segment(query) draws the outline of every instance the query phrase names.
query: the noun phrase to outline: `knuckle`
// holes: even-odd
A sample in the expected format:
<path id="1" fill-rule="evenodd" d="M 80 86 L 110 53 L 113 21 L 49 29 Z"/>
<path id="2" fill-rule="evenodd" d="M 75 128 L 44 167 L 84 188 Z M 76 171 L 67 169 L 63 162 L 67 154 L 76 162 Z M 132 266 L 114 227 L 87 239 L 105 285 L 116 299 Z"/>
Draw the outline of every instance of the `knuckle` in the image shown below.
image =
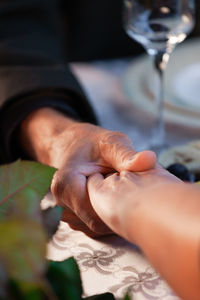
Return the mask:
<path id="1" fill-rule="evenodd" d="M 102 145 L 105 146 L 114 146 L 117 151 L 118 152 L 119 152 L 123 151 L 127 156 L 132 153 L 133 155 L 132 151 L 134 151 L 134 147 L 132 142 L 131 140 L 126 134 L 119 131 L 115 131 L 117 132 L 110 132 L 106 135 L 102 141 Z"/>
<path id="2" fill-rule="evenodd" d="M 129 157 L 134 155 L 135 153 L 133 149 L 131 149 L 127 148 L 122 145 L 121 146 L 120 148 L 119 146 L 120 156 L 125 159 Z"/>
<path id="3" fill-rule="evenodd" d="M 109 143 L 113 143 L 113 142 L 115 143 L 117 141 L 125 140 L 129 139 L 127 135 L 122 132 L 118 131 L 110 131 L 107 135 L 107 142 Z"/>

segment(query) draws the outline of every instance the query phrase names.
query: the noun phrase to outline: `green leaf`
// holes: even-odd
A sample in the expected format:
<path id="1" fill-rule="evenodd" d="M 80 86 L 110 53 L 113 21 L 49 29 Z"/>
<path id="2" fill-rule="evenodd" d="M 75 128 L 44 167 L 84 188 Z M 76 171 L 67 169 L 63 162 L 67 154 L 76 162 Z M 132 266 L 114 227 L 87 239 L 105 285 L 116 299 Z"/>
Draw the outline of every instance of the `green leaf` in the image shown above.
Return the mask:
<path id="1" fill-rule="evenodd" d="M 46 269 L 46 263 L 45 259 L 47 238 L 41 225 L 33 221 L 24 218 L 23 220 L 15 219 L 17 220 L 11 219 L 0 224 L 0 234 L 1 238 L 0 253 L 0 260 L 7 272 L 10 277 L 16 280 L 32 283 L 36 283 L 45 271 Z"/>
<path id="2" fill-rule="evenodd" d="M 39 200 L 41 200 L 47 192 L 51 182 L 53 175 L 56 170 L 48 166 L 43 165 L 39 163 L 31 161 L 23 161 L 19 160 L 11 164 L 0 166 L 0 180 L 1 184 L 0 189 L 0 221 L 4 220 L 8 216 L 18 215 L 22 217 L 27 216 L 35 220 L 40 220 L 40 211 Z"/>
<path id="3" fill-rule="evenodd" d="M 100 294 L 85 298 L 85 300 L 115 300 L 114 296 L 112 295 L 114 294 L 108 293 L 103 293 L 105 294 Z"/>
<path id="4" fill-rule="evenodd" d="M 60 262 L 50 262 L 47 274 L 47 277 L 57 296 L 59 300 L 80 300 L 82 295 L 82 286 L 81 282 L 79 269 L 77 264 L 75 260 L 72 258 L 68 258 L 70 259 Z"/>

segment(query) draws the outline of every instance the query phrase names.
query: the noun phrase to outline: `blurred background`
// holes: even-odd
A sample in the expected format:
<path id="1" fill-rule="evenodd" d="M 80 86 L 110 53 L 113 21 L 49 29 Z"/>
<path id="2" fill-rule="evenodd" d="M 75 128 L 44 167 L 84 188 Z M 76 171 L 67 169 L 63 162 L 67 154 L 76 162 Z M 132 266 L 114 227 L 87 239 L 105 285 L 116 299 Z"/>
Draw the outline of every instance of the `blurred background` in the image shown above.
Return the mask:
<path id="1" fill-rule="evenodd" d="M 123 0 L 83 0 L 85 1 L 77 0 L 71 1 L 62 1 L 61 7 L 62 21 L 65 25 L 66 32 L 64 34 L 67 38 L 66 42 L 68 54 L 70 61 L 79 61 L 99 59 L 123 57 L 124 56 L 134 56 L 143 52 L 143 48 L 137 43 L 130 39 L 124 31 L 122 21 L 122 14 Z M 191 36 L 200 36 L 200 1 L 196 0 L 196 24 Z"/>

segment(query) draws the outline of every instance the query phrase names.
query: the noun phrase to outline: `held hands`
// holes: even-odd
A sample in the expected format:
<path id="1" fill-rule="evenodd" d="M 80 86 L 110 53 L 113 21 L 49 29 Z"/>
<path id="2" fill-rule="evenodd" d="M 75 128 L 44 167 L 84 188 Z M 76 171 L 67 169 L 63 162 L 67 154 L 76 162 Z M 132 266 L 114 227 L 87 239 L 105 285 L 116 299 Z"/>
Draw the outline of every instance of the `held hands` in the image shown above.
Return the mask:
<path id="1" fill-rule="evenodd" d="M 134 149 L 131 141 L 127 136 L 119 132 L 113 132 L 91 124 L 75 122 L 58 112 L 48 108 L 44 108 L 36 111 L 29 116 L 23 123 L 21 127 L 21 141 L 27 153 L 33 158 L 41 162 L 59 168 L 53 179 L 51 190 L 58 204 L 64 208 L 63 218 L 73 229 L 82 231 L 91 236 L 96 236 L 104 234 L 108 234 L 112 231 L 99 219 L 90 202 L 86 186 L 88 177 L 93 174 L 98 173 L 105 175 L 115 171 L 119 172 L 123 170 L 136 171 L 144 171 L 154 167 L 156 160 L 155 154 L 150 151 L 144 151 L 138 155 Z"/>
<path id="2" fill-rule="evenodd" d="M 82 230 L 88 235 L 95 236 L 112 233 L 111 231 L 100 219 L 92 208 L 88 195 L 86 187 L 87 177 L 95 173 L 108 174 L 114 171 L 129 170 L 136 171 L 145 170 L 153 167 L 156 159 L 154 153 L 149 151 L 143 152 L 137 155 L 129 138 L 122 133 L 109 131 L 93 125 L 80 123 L 74 125 L 71 129 L 73 133 L 73 138 L 69 146 L 66 142 L 68 134 L 68 130 L 64 131 L 57 140 L 55 147 L 59 153 L 54 157 L 53 164 L 59 168 L 52 182 L 52 191 L 59 205 L 65 208 L 63 216 L 63 220 L 69 223 L 70 227 L 76 230 Z"/>
<path id="3" fill-rule="evenodd" d="M 134 232 L 134 219 L 137 220 L 137 213 L 141 207 L 145 205 L 145 202 L 153 203 L 156 194 L 158 199 L 163 194 L 158 192 L 164 189 L 166 194 L 172 184 L 181 184 L 181 181 L 157 164 L 155 168 L 141 172 L 135 172 L 123 171 L 119 173 L 115 173 L 105 178 L 101 173 L 90 176 L 88 180 L 88 192 L 92 206 L 99 216 L 113 231 L 130 240 L 128 233 L 130 229 Z M 143 152 L 137 154 L 138 160 L 143 157 Z M 132 234 L 135 239 L 136 234 Z M 132 240 L 131 240 L 133 242 L 137 242 Z"/>

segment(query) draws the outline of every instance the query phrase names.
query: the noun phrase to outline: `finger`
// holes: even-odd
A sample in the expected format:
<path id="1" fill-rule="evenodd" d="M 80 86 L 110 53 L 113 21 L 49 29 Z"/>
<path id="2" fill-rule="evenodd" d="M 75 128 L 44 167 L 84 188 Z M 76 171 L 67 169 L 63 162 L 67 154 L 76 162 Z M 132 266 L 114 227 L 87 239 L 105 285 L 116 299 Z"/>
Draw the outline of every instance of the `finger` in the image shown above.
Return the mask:
<path id="1" fill-rule="evenodd" d="M 77 214 L 83 222 L 87 225 L 89 229 L 97 234 L 102 235 L 106 235 L 110 233 L 111 233 L 111 231 L 106 224 L 102 221 L 93 208 L 88 194 L 87 192 L 87 196 L 84 197 L 84 200 L 83 198 L 79 198 L 77 213 Z"/>
<path id="2" fill-rule="evenodd" d="M 83 231 L 82 223 L 79 223 L 79 221 L 85 223 L 88 228 L 92 231 L 98 234 L 103 235 L 110 233 L 110 230 L 103 222 L 98 216 L 94 210 L 90 202 L 87 190 L 87 183 L 86 176 L 82 174 L 73 171 L 66 175 L 65 172 L 57 172 L 57 176 L 55 176 L 54 180 L 51 187 L 53 193 L 57 203 L 64 208 L 69 211 L 70 208 L 74 215 L 68 213 L 68 223 L 80 230 Z"/>
<path id="3" fill-rule="evenodd" d="M 68 180 L 69 185 L 66 185 L 67 187 L 65 191 L 62 195 L 62 200 L 64 207 L 69 207 L 80 220 L 93 232 L 100 235 L 104 235 L 110 233 L 110 229 L 106 226 L 96 213 L 93 208 L 90 202 L 87 190 L 87 181 L 86 177 L 82 174 L 76 172 L 75 176 L 70 177 L 69 175 Z M 81 226 L 80 225 L 80 230 L 83 230 Z"/>
<path id="4" fill-rule="evenodd" d="M 85 226 L 86 226 L 77 216 L 71 209 L 66 207 L 66 208 L 63 209 L 62 220 L 63 221 L 67 223 L 72 226 L 79 228 L 79 230 L 81 230 L 80 228 L 84 227 Z"/>
<path id="5" fill-rule="evenodd" d="M 98 173 L 97 173 L 95 174 L 94 174 L 88 177 L 87 184 L 89 194 L 89 196 L 92 191 L 98 191 L 98 190 L 100 187 L 104 180 L 104 178 L 102 174 Z"/>
<path id="6" fill-rule="evenodd" d="M 99 146 L 100 154 L 104 161 L 105 161 L 106 165 L 111 167 L 115 170 L 120 171 L 124 169 L 123 165 L 126 160 L 133 158 L 136 152 L 133 147 L 133 145 L 130 139 L 125 134 L 118 132 L 110 132 L 104 136 L 100 141 L 99 139 Z"/>
<path id="7" fill-rule="evenodd" d="M 78 217 L 75 214 L 71 209 L 67 208 L 65 208 L 63 212 L 62 219 L 62 221 L 67 223 L 71 229 L 75 230 L 76 231 L 80 231 L 92 238 L 96 238 L 102 236 L 102 234 L 93 231 Z M 104 231 L 103 235 L 109 235 L 114 233 L 110 230 L 109 230 L 105 232 Z"/>
<path id="8" fill-rule="evenodd" d="M 94 196 L 96 199 L 98 196 L 100 201 L 102 197 L 105 193 L 108 197 L 114 188 L 115 191 L 116 186 L 118 183 L 120 179 L 120 173 L 116 172 L 114 173 L 112 173 L 105 176 L 105 178 L 99 173 L 91 175 L 88 179 L 87 184 L 87 188 L 89 196 L 89 197 Z"/>
<path id="9" fill-rule="evenodd" d="M 63 212 L 62 219 L 62 221 L 67 223 L 71 229 L 75 230 L 76 231 L 80 231 L 89 236 L 93 238 L 99 236 L 99 234 L 95 233 L 89 229 L 87 225 L 83 222 L 69 209 L 65 209 Z"/>
<path id="10" fill-rule="evenodd" d="M 96 206 L 96 201 L 97 203 L 101 200 L 99 199 L 101 196 L 101 192 L 100 188 L 103 182 L 104 178 L 101 173 L 96 173 L 96 174 L 89 176 L 88 180 L 87 181 L 87 188 L 88 194 L 90 201 L 91 204 L 93 208 L 94 210 Z"/>
<path id="11" fill-rule="evenodd" d="M 154 152 L 150 151 L 144 151 L 138 154 L 134 149 L 133 145 L 130 139 L 125 134 L 119 133 L 111 133 L 108 135 L 99 142 L 100 148 L 100 152 L 102 157 L 108 165 L 112 167 L 119 172 L 123 170 L 134 171 L 138 172 L 139 171 L 144 171 L 153 168 L 155 164 L 156 160 L 156 156 Z"/>
<path id="12" fill-rule="evenodd" d="M 81 230 L 81 232 L 82 232 L 89 237 L 95 239 L 93 238 L 98 238 L 104 236 L 112 235 L 114 234 L 113 231 L 110 230 L 110 231 L 103 234 L 97 233 L 90 230 L 86 225 L 84 227 L 84 222 Z M 72 224 L 68 224 L 71 229 L 76 231 L 80 231 L 80 227 L 79 226 L 75 226 Z"/>
<path id="13" fill-rule="evenodd" d="M 91 204 L 95 211 L 102 220 L 106 223 L 109 228 L 113 229 L 116 228 L 112 226 L 113 221 L 116 225 L 117 220 L 114 215 L 117 203 L 117 199 L 113 195 L 113 189 L 116 185 L 116 180 L 119 180 L 120 176 L 116 173 L 105 179 L 102 178 L 104 177 L 100 174 L 95 174 L 89 177 L 88 184 L 88 191 L 90 199 Z"/>

